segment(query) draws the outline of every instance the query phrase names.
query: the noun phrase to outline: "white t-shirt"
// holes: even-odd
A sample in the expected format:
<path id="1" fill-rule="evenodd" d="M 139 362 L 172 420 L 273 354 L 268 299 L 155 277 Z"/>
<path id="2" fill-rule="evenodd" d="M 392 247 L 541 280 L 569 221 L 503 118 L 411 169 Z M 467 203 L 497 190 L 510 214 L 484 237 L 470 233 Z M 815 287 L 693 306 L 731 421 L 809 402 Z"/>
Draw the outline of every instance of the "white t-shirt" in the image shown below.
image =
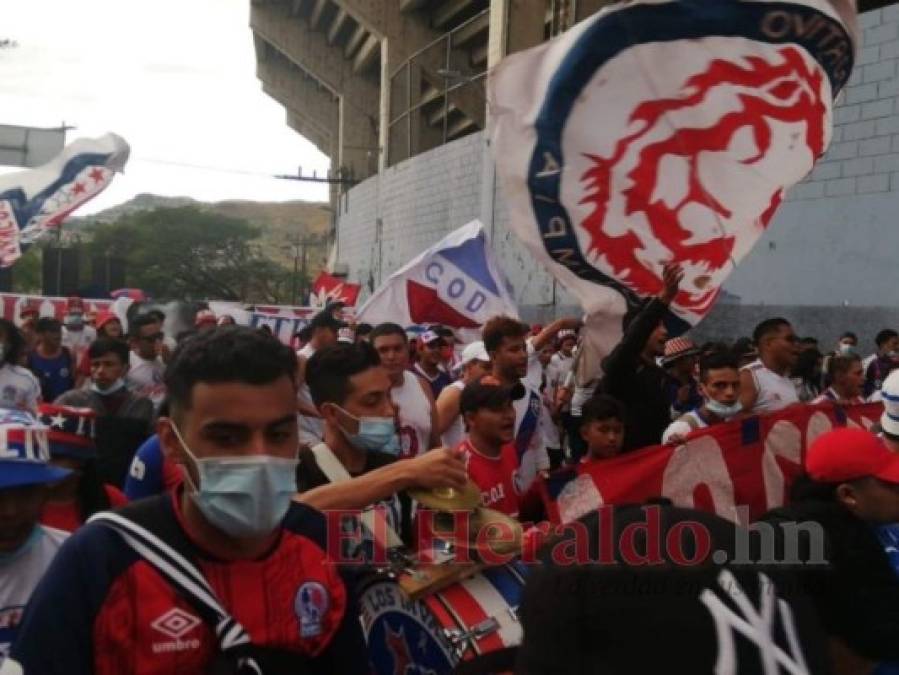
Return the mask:
<path id="1" fill-rule="evenodd" d="M 424 389 L 426 385 L 412 372 L 404 371 L 404 380 L 402 385 L 391 388 L 390 395 L 393 402 L 399 409 L 399 417 L 400 427 L 399 431 L 400 453 L 400 458 L 410 458 L 415 457 L 429 450 L 432 418 L 432 404 Z"/>
<path id="2" fill-rule="evenodd" d="M 520 458 L 520 470 L 517 477 L 519 483 L 516 487 L 520 494 L 524 494 L 536 478 L 539 471 L 549 469 L 550 465 L 545 442 L 543 429 L 544 407 L 540 390 L 542 375 L 542 366 L 531 342 L 528 340 L 528 368 L 526 377 L 521 379 L 521 384 L 525 387 L 526 395 L 514 403 L 516 415 L 514 442 Z"/>
<path id="3" fill-rule="evenodd" d="M 25 606 L 68 534 L 60 530 L 38 525 L 25 550 L 8 560 L 0 560 L 0 662 L 7 655 L 16 633 Z"/>
<path id="4" fill-rule="evenodd" d="M 41 393 L 39 382 L 32 372 L 18 365 L 6 364 L 0 367 L 0 408 L 31 411 L 36 412 Z"/>
<path id="5" fill-rule="evenodd" d="M 670 424 L 663 434 L 662 439 L 662 444 L 667 444 L 672 436 L 685 437 L 694 431 L 699 429 L 703 429 L 708 427 L 705 421 L 694 411 L 690 411 Z M 689 417 L 690 421 L 683 419 Z"/>
<path id="6" fill-rule="evenodd" d="M 453 448 L 457 447 L 466 437 L 463 418 L 462 414 L 458 414 L 453 422 L 441 436 L 441 441 L 444 447 Z M 465 387 L 465 383 L 460 380 L 456 380 L 446 387 L 458 389 L 461 392 Z"/>
<path id="7" fill-rule="evenodd" d="M 561 351 L 552 356 L 547 373 L 547 382 L 555 387 L 561 386 L 565 382 L 569 372 L 571 371 L 574 361 L 574 356 L 565 356 Z"/>
<path id="8" fill-rule="evenodd" d="M 163 380 L 165 366 L 160 357 L 152 359 L 145 359 L 132 350 L 129 355 L 129 370 L 126 376 L 126 385 L 129 391 L 136 395 L 148 398 L 158 407 L 165 396 L 165 387 Z"/>
<path id="9" fill-rule="evenodd" d="M 92 342 L 97 339 L 97 332 L 93 327 L 85 325 L 81 331 L 73 331 L 63 327 L 62 345 L 70 350 L 73 354 L 75 363 L 79 363 L 84 354 Z"/>
<path id="10" fill-rule="evenodd" d="M 543 434 L 544 444 L 546 448 L 560 449 L 561 445 L 561 436 L 559 428 L 552 418 L 548 402 L 544 398 L 541 423 Z"/>
<path id="11" fill-rule="evenodd" d="M 755 414 L 779 411 L 800 401 L 794 384 L 790 378 L 778 374 L 766 367 L 759 359 L 741 369 L 748 372 L 752 375 L 758 395 L 754 406 L 751 412 Z"/>
<path id="12" fill-rule="evenodd" d="M 299 438 L 301 443 L 311 446 L 322 442 L 324 426 L 321 418 L 302 415 L 298 414 Z M 297 393 L 297 398 L 298 402 L 314 407 L 309 388 L 305 381 L 299 386 Z M 311 344 L 307 344 L 297 352 L 297 356 L 307 362 L 315 353 L 315 349 Z"/>
<path id="13" fill-rule="evenodd" d="M 573 392 L 571 402 L 571 415 L 575 417 L 581 417 L 583 405 L 594 395 L 599 383 L 599 379 L 594 380 L 587 386 L 580 386 L 576 384 L 575 372 L 571 369 L 563 384 L 567 388 L 572 388 Z"/>

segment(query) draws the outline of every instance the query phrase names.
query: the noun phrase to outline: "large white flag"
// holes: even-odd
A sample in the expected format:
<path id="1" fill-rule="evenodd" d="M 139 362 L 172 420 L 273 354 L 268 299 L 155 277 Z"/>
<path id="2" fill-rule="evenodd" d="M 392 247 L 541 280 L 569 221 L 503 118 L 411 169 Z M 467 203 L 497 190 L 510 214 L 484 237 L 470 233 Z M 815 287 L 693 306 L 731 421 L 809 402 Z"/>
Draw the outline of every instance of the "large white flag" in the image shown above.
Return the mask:
<path id="1" fill-rule="evenodd" d="M 852 73 L 855 45 L 855 9 L 853 0 L 789 0 L 637 0 L 608 7 L 549 43 L 508 57 L 493 71 L 489 80 L 492 146 L 511 212 L 511 229 L 559 281 L 578 298 L 588 316 L 588 339 L 602 352 L 620 339 L 622 315 L 642 298 L 662 290 L 662 268 L 667 261 L 681 262 L 686 277 L 671 307 L 669 326 L 681 331 L 699 322 L 711 309 L 726 278 L 762 235 L 788 188 L 804 178 L 831 142 L 833 101 Z"/>
<path id="2" fill-rule="evenodd" d="M 105 189 L 111 182 L 116 172 L 122 172 L 131 151 L 126 141 L 118 135 L 110 133 L 95 139 L 78 139 L 65 147 L 57 156 L 42 166 L 0 176 L 0 267 L 10 266 L 20 257 L 23 249 L 60 225 L 70 213 Z"/>
<path id="3" fill-rule="evenodd" d="M 480 327 L 491 317 L 502 314 L 517 318 L 518 314 L 506 280 L 495 260 L 480 221 L 473 221 L 450 234 L 397 271 L 378 289 L 356 314 L 356 320 L 374 325 L 384 322 L 392 322 L 404 325 L 440 324 L 454 329 L 465 342 L 479 339 Z"/>

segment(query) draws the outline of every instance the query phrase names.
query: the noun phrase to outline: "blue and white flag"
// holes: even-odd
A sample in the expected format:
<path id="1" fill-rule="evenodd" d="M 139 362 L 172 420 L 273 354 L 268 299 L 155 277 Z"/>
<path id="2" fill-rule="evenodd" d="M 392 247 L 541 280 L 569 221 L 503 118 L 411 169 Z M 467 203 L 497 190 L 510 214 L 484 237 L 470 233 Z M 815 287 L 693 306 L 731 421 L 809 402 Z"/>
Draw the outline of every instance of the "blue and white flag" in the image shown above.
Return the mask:
<path id="1" fill-rule="evenodd" d="M 681 331 L 699 322 L 711 310 L 727 277 L 765 231 L 788 188 L 805 178 L 831 141 L 833 101 L 851 75 L 856 45 L 854 0 L 636 0 L 613 4 L 547 44 L 507 57 L 491 74 L 489 84 L 492 145 L 510 209 L 510 227 L 547 269 L 579 300 L 588 316 L 588 339 L 607 351 L 621 337 L 621 318 L 631 306 L 663 289 L 662 268 L 669 260 L 681 263 L 686 277 L 671 307 L 669 327 Z"/>
<path id="2" fill-rule="evenodd" d="M 49 162 L 36 168 L 0 175 L 0 267 L 9 267 L 20 257 L 23 249 L 60 225 L 70 213 L 97 195 L 111 183 L 116 172 L 122 172 L 131 150 L 126 141 L 118 135 L 110 133 L 95 139 L 78 139 L 65 147 L 62 152 Z"/>
<path id="3" fill-rule="evenodd" d="M 356 314 L 356 320 L 374 325 L 384 322 L 393 322 L 404 326 L 414 324 L 439 324 L 452 328 L 466 342 L 480 339 L 480 328 L 489 318 L 502 314 L 517 318 L 518 314 L 506 280 L 495 260 L 480 221 L 473 221 L 455 231 L 411 261 L 392 275 L 369 299 Z"/>

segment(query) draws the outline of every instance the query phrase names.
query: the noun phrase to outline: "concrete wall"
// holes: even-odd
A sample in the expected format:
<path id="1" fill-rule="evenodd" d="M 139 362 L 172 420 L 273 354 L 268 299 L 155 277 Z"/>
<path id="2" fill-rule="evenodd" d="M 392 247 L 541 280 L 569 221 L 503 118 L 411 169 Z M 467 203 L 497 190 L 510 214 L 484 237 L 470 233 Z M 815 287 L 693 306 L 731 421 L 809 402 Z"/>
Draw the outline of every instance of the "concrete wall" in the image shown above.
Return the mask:
<path id="1" fill-rule="evenodd" d="M 773 305 L 805 306 L 809 309 L 777 307 L 777 313 L 800 316 L 799 331 L 830 340 L 845 328 L 871 335 L 882 327 L 881 310 L 836 313 L 835 307 L 899 307 L 899 283 L 893 269 L 899 259 L 899 60 L 899 4 L 861 15 L 864 42 L 854 74 L 836 109 L 834 139 L 830 149 L 809 178 L 791 192 L 765 236 L 728 281 L 725 289 L 756 309 L 719 305 L 703 326 L 703 335 L 735 335 L 750 332 L 756 321 L 774 311 Z M 524 319 L 539 320 L 574 310 L 571 297 L 555 285 L 507 230 L 508 214 L 485 157 L 485 134 L 479 133 L 415 157 L 353 188 L 341 201 L 338 212 L 339 261 L 349 263 L 351 278 L 376 287 L 390 273 L 453 229 L 478 216 L 490 229 L 496 252 L 514 288 Z"/>
<path id="2" fill-rule="evenodd" d="M 458 227 L 476 218 L 482 218 L 492 238 L 494 249 L 515 290 L 517 302 L 526 308 L 526 316 L 535 319 L 552 315 L 557 309 L 553 304 L 553 283 L 507 229 L 508 215 L 499 189 L 485 188 L 485 134 L 477 133 L 422 154 L 388 169 L 355 187 L 342 197 L 338 205 L 338 260 L 349 265 L 349 279 L 361 281 L 369 292 L 405 263 Z M 495 196 L 492 221 L 489 195 L 492 190 Z"/>
<path id="3" fill-rule="evenodd" d="M 853 75 L 835 111 L 835 126 L 832 144 L 809 178 L 792 190 L 766 235 L 730 278 L 725 288 L 750 304 L 788 301 L 799 305 L 878 305 L 899 306 L 899 284 L 892 270 L 899 247 L 899 60 L 899 4 L 861 14 L 863 41 Z"/>

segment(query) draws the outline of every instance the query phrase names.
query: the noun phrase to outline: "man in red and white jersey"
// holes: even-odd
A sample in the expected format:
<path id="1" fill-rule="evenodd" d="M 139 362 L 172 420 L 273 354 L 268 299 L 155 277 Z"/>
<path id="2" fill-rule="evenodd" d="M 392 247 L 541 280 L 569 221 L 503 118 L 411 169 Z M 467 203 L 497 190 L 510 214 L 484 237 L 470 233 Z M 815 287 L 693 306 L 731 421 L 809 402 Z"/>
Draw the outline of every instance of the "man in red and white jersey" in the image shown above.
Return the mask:
<path id="1" fill-rule="evenodd" d="M 515 433 L 515 414 L 514 402 L 522 399 L 526 394 L 525 387 L 520 382 L 507 387 L 493 376 L 489 375 L 465 386 L 460 399 L 460 408 L 467 430 L 467 436 L 458 448 L 464 453 L 469 477 L 480 489 L 482 505 L 515 518 L 519 516 L 522 495 L 516 485 L 519 463 L 514 441 Z"/>

